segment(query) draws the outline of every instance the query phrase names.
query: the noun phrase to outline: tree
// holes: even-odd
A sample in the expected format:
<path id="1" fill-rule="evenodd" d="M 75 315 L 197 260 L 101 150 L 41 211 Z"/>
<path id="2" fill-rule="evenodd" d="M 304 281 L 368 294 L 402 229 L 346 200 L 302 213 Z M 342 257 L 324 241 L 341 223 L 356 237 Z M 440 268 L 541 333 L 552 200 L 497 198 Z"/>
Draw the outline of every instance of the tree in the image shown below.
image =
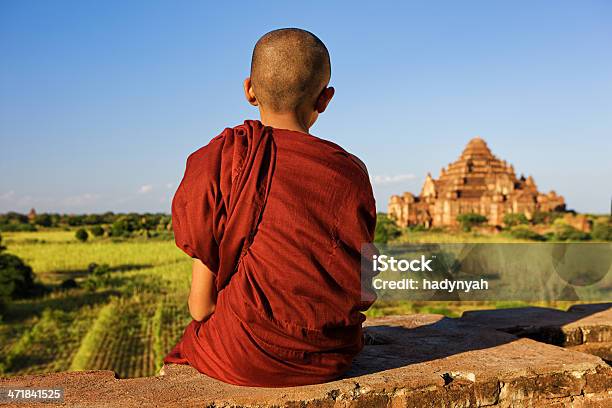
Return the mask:
<path id="1" fill-rule="evenodd" d="M 612 224 L 609 222 L 596 222 L 594 226 L 591 234 L 594 239 L 600 241 L 612 241 Z"/>
<path id="2" fill-rule="evenodd" d="M 82 215 L 68 215 L 66 218 L 66 223 L 71 226 L 78 226 L 83 225 L 84 216 Z"/>
<path id="3" fill-rule="evenodd" d="M 169 216 L 165 216 L 160 217 L 160 219 L 156 228 L 159 231 L 164 231 L 168 230 L 168 226 L 171 222 L 171 217 Z"/>
<path id="4" fill-rule="evenodd" d="M 102 223 L 109 224 L 110 224 L 115 221 L 115 214 L 112 212 L 105 212 L 105 213 L 101 215 L 102 221 Z"/>
<path id="5" fill-rule="evenodd" d="M 81 228 L 80 228 L 76 231 L 75 235 L 76 239 L 82 242 L 86 242 L 89 236 L 89 235 L 85 229 Z"/>
<path id="6" fill-rule="evenodd" d="M 119 219 L 114 222 L 111 226 L 110 233 L 109 235 L 113 237 L 118 237 L 125 236 L 129 235 L 130 231 L 128 229 L 128 225 L 127 221 L 123 219 Z"/>
<path id="7" fill-rule="evenodd" d="M 127 214 L 129 215 L 120 216 L 112 223 L 109 235 L 113 237 L 125 237 L 129 236 L 133 232 L 138 229 L 139 221 L 137 215 L 131 214 Z"/>
<path id="8" fill-rule="evenodd" d="M 27 215 L 22 214 L 14 212 L 8 212 L 8 213 L 0 215 L 0 231 L 36 231 L 36 227 L 30 223 Z"/>
<path id="9" fill-rule="evenodd" d="M 96 237 L 98 237 L 103 236 L 105 231 L 104 230 L 100 225 L 94 225 L 90 230 L 91 234 Z"/>
<path id="10" fill-rule="evenodd" d="M 88 267 L 88 275 L 87 279 L 83 282 L 83 286 L 89 291 L 95 291 L 96 289 L 108 284 L 110 277 L 110 268 L 108 264 L 99 265 L 95 263 L 91 263 Z"/>
<path id="11" fill-rule="evenodd" d="M 10 299 L 29 296 L 35 288 L 34 277 L 31 267 L 26 264 L 17 256 L 5 252 L 5 248 L 2 244 L 2 238 L 0 235 L 0 313 Z"/>
<path id="12" fill-rule="evenodd" d="M 1 317 L 3 313 L 9 298 L 9 294 L 8 294 L 6 289 L 3 284 L 0 288 L 0 317 Z M 0 234 L 0 259 L 2 256 L 2 252 L 7 248 L 2 245 L 2 237 Z M 0 269 L 0 274 L 2 274 L 2 272 Z"/>
<path id="13" fill-rule="evenodd" d="M 377 223 L 376 225 L 374 242 L 379 243 L 386 243 L 396 238 L 401 235 L 401 231 L 394 220 L 383 213 L 377 213 Z"/>
<path id="14" fill-rule="evenodd" d="M 90 225 L 95 225 L 100 224 L 103 222 L 103 218 L 101 215 L 97 214 L 89 214 L 83 217 L 83 224 Z"/>
<path id="15" fill-rule="evenodd" d="M 578 230 L 570 225 L 565 224 L 561 224 L 557 225 L 556 230 L 554 236 L 555 239 L 561 241 L 579 241 L 588 240 L 592 237 L 589 234 Z"/>
<path id="16" fill-rule="evenodd" d="M 481 214 L 473 213 L 462 214 L 458 215 L 456 219 L 460 224 L 463 230 L 467 232 L 471 231 L 472 228 L 487 222 L 487 218 Z"/>
<path id="17" fill-rule="evenodd" d="M 140 228 L 147 230 L 151 230 L 155 229 L 160 222 L 162 215 L 160 214 L 152 214 L 146 213 L 140 218 L 139 222 L 140 224 Z"/>
<path id="18" fill-rule="evenodd" d="M 41 213 L 43 214 L 37 214 L 34 220 L 35 224 L 45 227 L 49 227 L 53 226 L 53 220 L 50 214 L 46 213 Z"/>
<path id="19" fill-rule="evenodd" d="M 562 217 L 564 213 L 560 212 L 544 212 L 536 211 L 533 216 L 531 221 L 535 224 L 550 224 L 554 223 L 555 220 L 560 218 Z"/>
<path id="20" fill-rule="evenodd" d="M 508 227 L 515 227 L 513 226 L 528 224 L 528 220 L 524 213 L 510 213 L 506 214 L 503 218 L 503 223 Z"/>
<path id="21" fill-rule="evenodd" d="M 527 240 L 540 241 L 545 241 L 546 237 L 537 233 L 529 228 L 528 226 L 524 225 L 520 225 L 513 228 L 510 232 L 511 236 L 517 239 Z"/>

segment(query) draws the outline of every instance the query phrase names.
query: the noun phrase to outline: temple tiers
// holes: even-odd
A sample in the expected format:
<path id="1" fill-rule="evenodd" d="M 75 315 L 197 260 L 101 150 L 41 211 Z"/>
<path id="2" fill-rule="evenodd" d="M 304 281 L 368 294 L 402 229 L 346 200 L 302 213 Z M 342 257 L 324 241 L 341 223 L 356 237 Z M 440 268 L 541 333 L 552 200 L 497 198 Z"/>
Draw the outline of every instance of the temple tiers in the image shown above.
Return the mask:
<path id="1" fill-rule="evenodd" d="M 547 194 L 539 192 L 532 176 L 517 178 L 512 165 L 494 156 L 484 140 L 477 137 L 469 141 L 458 160 L 443 168 L 438 179 L 434 179 L 431 174 L 427 175 L 420 194 L 416 196 L 409 192 L 391 197 L 388 207 L 388 213 L 400 226 L 423 225 L 427 227 L 458 225 L 457 216 L 461 214 L 474 213 L 486 216 L 489 224 L 493 226 L 502 226 L 505 214 L 522 213 L 530 220 L 536 212 L 565 211 L 564 198 L 552 191 Z"/>

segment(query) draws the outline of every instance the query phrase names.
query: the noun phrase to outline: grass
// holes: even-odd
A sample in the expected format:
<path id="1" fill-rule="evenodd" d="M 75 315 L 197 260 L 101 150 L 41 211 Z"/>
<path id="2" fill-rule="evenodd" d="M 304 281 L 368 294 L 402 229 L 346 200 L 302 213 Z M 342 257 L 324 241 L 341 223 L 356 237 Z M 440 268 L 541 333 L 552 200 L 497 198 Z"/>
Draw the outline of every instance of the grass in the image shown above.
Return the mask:
<path id="1" fill-rule="evenodd" d="M 20 257 L 32 267 L 37 275 L 46 283 L 54 283 L 67 277 L 79 277 L 86 273 L 87 267 L 90 263 L 108 264 L 117 270 L 123 271 L 146 268 L 186 261 L 185 255 L 175 248 L 173 242 L 141 239 L 115 241 L 108 239 L 96 239 L 83 243 L 76 240 L 73 231 L 41 231 L 43 232 L 9 233 L 3 233 L 6 242 L 6 246 L 10 248 L 10 252 Z M 37 233 L 39 238 L 34 238 Z"/>
<path id="2" fill-rule="evenodd" d="M 11 303 L 0 325 L 0 371 L 4 376 L 65 370 L 108 369 L 116 371 L 122 378 L 153 375 L 160 366 L 164 355 L 178 340 L 190 320 L 186 303 L 190 280 L 191 259 L 177 249 L 172 241 L 133 239 L 118 242 L 105 238 L 96 238 L 84 243 L 78 242 L 71 231 L 50 230 L 31 233 L 2 233 L 10 252 L 21 257 L 32 266 L 38 280 L 55 290 L 43 297 L 19 300 Z M 109 285 L 92 292 L 81 288 L 58 290 L 62 281 L 71 278 L 81 283 L 86 279 L 88 266 L 92 262 L 109 265 L 111 270 Z"/>
<path id="3" fill-rule="evenodd" d="M 533 241 L 516 239 L 504 233 L 496 234 L 481 234 L 473 232 L 455 232 L 451 233 L 443 232 L 417 231 L 410 231 L 403 234 L 397 239 L 392 242 L 395 243 L 459 243 L 463 242 L 468 243 L 533 243 Z"/>
<path id="4" fill-rule="evenodd" d="M 173 241 L 138 238 L 116 241 L 106 238 L 92 238 L 84 243 L 77 241 L 73 231 L 45 230 L 47 231 L 2 233 L 8 251 L 21 257 L 32 266 L 38 280 L 55 290 L 43 297 L 14 301 L 9 307 L 0 325 L 0 374 L 7 376 L 68 370 L 101 369 L 114 370 L 121 377 L 153 376 L 161 366 L 163 357 L 177 342 L 190 319 L 186 303 L 189 288 L 191 260 L 176 248 Z M 393 314 L 420 313 L 438 313 L 453 317 L 460 316 L 464 310 L 526 306 L 522 302 L 412 302 L 380 303 L 374 305 L 366 314 L 371 317 Z M 480 236 L 476 234 L 462 233 L 455 235 L 427 232 L 411 232 L 400 237 L 400 242 L 521 242 L 505 236 Z M 108 284 L 94 291 L 88 291 L 82 288 L 58 290 L 62 281 L 71 278 L 81 283 L 86 279 L 88 266 L 92 262 L 109 265 L 111 271 Z M 566 302 L 539 305 L 565 309 L 572 303 Z"/>

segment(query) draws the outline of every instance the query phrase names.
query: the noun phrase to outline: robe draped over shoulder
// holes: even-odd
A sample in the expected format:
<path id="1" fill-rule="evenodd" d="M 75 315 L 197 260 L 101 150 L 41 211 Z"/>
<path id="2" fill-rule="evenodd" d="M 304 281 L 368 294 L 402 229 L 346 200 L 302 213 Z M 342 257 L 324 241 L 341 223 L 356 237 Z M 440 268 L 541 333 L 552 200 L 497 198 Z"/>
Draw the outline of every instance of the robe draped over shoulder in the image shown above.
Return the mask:
<path id="1" fill-rule="evenodd" d="M 376 218 L 375 204 L 368 176 L 360 162 L 336 144 L 299 132 L 265 127 L 258 121 L 245 121 L 243 125 L 226 129 L 207 145 L 189 156 L 184 176 L 174 197 L 172 207 L 172 221 L 177 246 L 190 256 L 201 260 L 214 274 L 218 293 L 216 311 L 204 322 L 191 321 L 180 341 L 164 359 L 165 363 L 189 364 L 204 374 L 232 384 L 271 387 L 313 384 L 336 379 L 348 369 L 353 358 L 363 347 L 361 325 L 365 318 L 362 312 L 370 306 L 374 299 L 362 296 L 360 246 L 372 242 Z"/>
<path id="2" fill-rule="evenodd" d="M 273 171 L 276 153 L 271 128 L 267 128 L 257 121 L 245 121 L 244 125 L 226 129 L 209 143 L 188 157 L 185 174 L 173 199 L 172 208 L 173 229 L 177 246 L 193 258 L 201 260 L 215 275 L 215 281 L 218 292 L 225 286 L 236 269 L 239 261 L 251 242 L 266 199 Z"/>

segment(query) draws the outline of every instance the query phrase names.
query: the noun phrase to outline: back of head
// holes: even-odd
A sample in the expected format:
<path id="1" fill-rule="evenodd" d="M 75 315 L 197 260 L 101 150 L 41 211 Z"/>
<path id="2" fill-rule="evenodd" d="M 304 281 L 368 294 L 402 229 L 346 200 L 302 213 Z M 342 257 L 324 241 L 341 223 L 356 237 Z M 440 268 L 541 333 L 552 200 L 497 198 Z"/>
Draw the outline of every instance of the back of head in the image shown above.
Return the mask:
<path id="1" fill-rule="evenodd" d="M 260 104 L 265 108 L 278 112 L 292 112 L 305 101 L 314 101 L 328 83 L 331 75 L 331 67 L 329 53 L 322 41 L 313 34 L 307 31 L 295 28 L 273 30 L 260 38 L 253 51 L 251 66 L 251 78 L 253 89 Z"/>

